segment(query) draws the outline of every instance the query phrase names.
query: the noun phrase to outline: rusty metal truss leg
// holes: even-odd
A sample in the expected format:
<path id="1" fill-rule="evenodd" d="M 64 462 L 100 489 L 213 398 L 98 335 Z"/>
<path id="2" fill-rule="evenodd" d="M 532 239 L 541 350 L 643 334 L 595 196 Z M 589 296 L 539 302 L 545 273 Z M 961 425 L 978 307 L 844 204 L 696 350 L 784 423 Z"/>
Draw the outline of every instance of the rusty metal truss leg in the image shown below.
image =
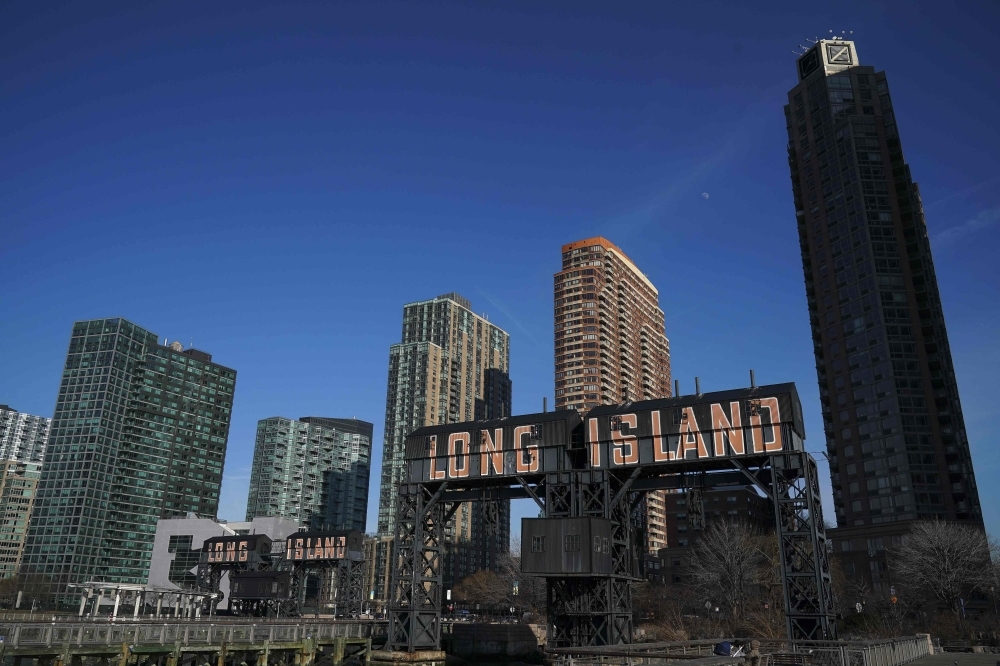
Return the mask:
<path id="1" fill-rule="evenodd" d="M 576 475 L 570 472 L 560 472 L 547 475 L 545 485 L 545 499 L 543 507 L 545 512 L 545 516 L 550 518 L 559 517 L 569 517 L 575 515 L 579 515 L 576 509 Z"/>
<path id="2" fill-rule="evenodd" d="M 336 571 L 336 583 L 337 593 L 336 614 L 356 618 L 362 614 L 364 599 L 364 561 L 346 558 L 338 561 Z"/>
<path id="3" fill-rule="evenodd" d="M 632 611 L 631 582 L 638 571 L 636 533 L 631 517 L 634 500 L 629 488 L 636 475 L 628 471 L 617 473 L 601 470 L 552 473 L 546 477 L 546 518 L 588 517 L 606 518 L 612 521 L 612 575 L 608 577 L 547 577 L 547 607 L 551 646 L 575 647 L 626 644 L 632 642 Z"/>
<path id="4" fill-rule="evenodd" d="M 834 640 L 836 635 L 830 574 L 828 547 L 822 513 L 821 498 L 815 460 L 806 452 L 771 455 L 772 487 L 784 596 L 788 636 L 790 640 Z"/>
<path id="5" fill-rule="evenodd" d="M 423 649 L 437 650 L 440 642 L 442 587 L 442 558 L 446 520 L 445 505 L 440 499 L 444 484 L 402 484 L 399 489 L 392 573 L 392 595 L 389 614 L 389 643 L 392 650 L 412 652 Z"/>

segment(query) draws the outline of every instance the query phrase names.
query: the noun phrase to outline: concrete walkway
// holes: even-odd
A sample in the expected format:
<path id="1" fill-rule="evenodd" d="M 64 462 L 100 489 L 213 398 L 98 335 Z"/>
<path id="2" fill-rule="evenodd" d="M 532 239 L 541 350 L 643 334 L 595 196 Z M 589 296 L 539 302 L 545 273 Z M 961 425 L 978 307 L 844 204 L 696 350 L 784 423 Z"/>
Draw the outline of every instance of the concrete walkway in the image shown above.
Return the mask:
<path id="1" fill-rule="evenodd" d="M 944 653 L 926 656 L 910 663 L 913 666 L 953 666 L 956 664 L 959 666 L 996 666 L 1000 665 L 1000 654 L 991 654 L 985 653 L 981 654 L 965 653 Z"/>

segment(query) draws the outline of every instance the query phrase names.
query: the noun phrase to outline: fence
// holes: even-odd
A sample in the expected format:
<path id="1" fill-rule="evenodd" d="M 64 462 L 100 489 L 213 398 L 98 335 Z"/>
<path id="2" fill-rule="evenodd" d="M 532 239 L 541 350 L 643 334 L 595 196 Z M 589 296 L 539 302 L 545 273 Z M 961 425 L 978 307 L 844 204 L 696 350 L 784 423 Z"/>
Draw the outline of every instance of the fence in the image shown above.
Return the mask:
<path id="1" fill-rule="evenodd" d="M 805 666 L 902 666 L 931 653 L 927 635 L 886 640 L 841 642 L 837 641 L 792 642 L 762 640 L 760 650 L 764 657 L 763 664 L 801 664 Z M 600 664 L 611 666 L 661 666 L 703 657 L 705 663 L 730 664 L 742 663 L 742 658 L 713 657 L 714 646 L 722 639 L 652 643 L 586 648 L 560 648 L 552 650 L 562 663 L 577 666 Z M 749 639 L 738 639 L 743 643 L 749 643 Z"/>
<path id="2" fill-rule="evenodd" d="M 0 622 L 0 638 L 7 649 L 61 646 L 81 647 L 128 644 L 135 647 L 179 644 L 183 646 L 232 644 L 262 644 L 265 640 L 271 643 L 297 643 L 305 640 L 324 641 L 340 638 L 370 638 L 373 625 L 368 623 L 319 622 L 297 623 L 247 623 L 244 619 L 244 623 L 228 623 L 184 622 L 166 623 L 25 622 Z"/>

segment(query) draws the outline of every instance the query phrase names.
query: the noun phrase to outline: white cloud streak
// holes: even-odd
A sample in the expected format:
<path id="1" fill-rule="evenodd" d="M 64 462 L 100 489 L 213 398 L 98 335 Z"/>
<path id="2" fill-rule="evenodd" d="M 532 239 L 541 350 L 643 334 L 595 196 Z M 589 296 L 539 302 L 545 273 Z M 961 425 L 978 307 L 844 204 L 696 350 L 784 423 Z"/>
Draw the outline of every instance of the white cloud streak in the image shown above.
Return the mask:
<path id="1" fill-rule="evenodd" d="M 646 204 L 607 220 L 607 229 L 617 235 L 626 235 L 638 232 L 648 225 L 662 220 L 670 209 L 684 197 L 697 196 L 697 186 L 715 171 L 731 164 L 753 149 L 761 136 L 766 125 L 774 116 L 774 105 L 779 87 L 773 87 L 762 92 L 761 97 L 755 102 L 747 106 L 744 113 L 712 151 L 704 154 L 700 160 L 692 163 L 680 174 L 672 178 L 669 183 L 650 197 Z M 702 197 L 707 199 L 706 193 L 700 193 Z"/>
<path id="2" fill-rule="evenodd" d="M 932 241 L 939 247 L 945 247 L 954 244 L 969 235 L 981 230 L 996 225 L 1000 220 L 1000 205 L 980 212 L 962 224 L 946 229 L 932 237 Z"/>
<path id="3" fill-rule="evenodd" d="M 538 346 L 538 343 L 527 327 L 522 324 L 505 306 L 482 290 L 478 290 L 481 295 L 497 310 L 514 324 L 527 338 L 533 345 Z"/>

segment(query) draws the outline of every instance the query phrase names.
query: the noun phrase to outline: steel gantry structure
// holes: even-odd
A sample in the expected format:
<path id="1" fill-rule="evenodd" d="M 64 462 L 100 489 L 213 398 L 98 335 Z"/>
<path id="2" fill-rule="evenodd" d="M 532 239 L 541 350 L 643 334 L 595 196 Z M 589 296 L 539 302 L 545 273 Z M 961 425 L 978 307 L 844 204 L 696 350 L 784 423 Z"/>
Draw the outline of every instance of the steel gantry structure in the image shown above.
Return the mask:
<path id="1" fill-rule="evenodd" d="M 299 616 L 307 604 L 306 595 L 307 581 L 313 578 L 317 582 L 316 612 L 332 612 L 335 616 L 360 617 L 364 598 L 363 534 L 355 529 L 334 531 L 310 531 L 293 533 L 284 541 L 273 542 L 268 536 L 260 534 L 213 537 L 205 541 L 197 571 L 198 590 L 212 594 L 212 604 L 221 597 L 220 584 L 224 574 L 229 574 L 230 590 L 229 609 L 232 614 L 270 616 Z"/>
<path id="2" fill-rule="evenodd" d="M 717 486 L 751 483 L 773 502 L 789 639 L 816 640 L 835 638 L 828 554 L 815 459 L 805 452 L 802 412 L 794 384 L 781 384 L 594 408 L 583 418 L 573 410 L 420 428 L 405 440 L 406 471 L 397 499 L 389 636 L 390 648 L 405 651 L 439 649 L 442 600 L 442 562 L 446 524 L 462 502 L 530 498 L 537 503 L 545 520 L 526 521 L 522 534 L 522 565 L 531 560 L 532 573 L 546 577 L 549 641 L 552 646 L 576 647 L 630 643 L 633 629 L 631 584 L 638 579 L 639 532 L 636 518 L 646 492 L 665 489 L 700 491 Z"/>

